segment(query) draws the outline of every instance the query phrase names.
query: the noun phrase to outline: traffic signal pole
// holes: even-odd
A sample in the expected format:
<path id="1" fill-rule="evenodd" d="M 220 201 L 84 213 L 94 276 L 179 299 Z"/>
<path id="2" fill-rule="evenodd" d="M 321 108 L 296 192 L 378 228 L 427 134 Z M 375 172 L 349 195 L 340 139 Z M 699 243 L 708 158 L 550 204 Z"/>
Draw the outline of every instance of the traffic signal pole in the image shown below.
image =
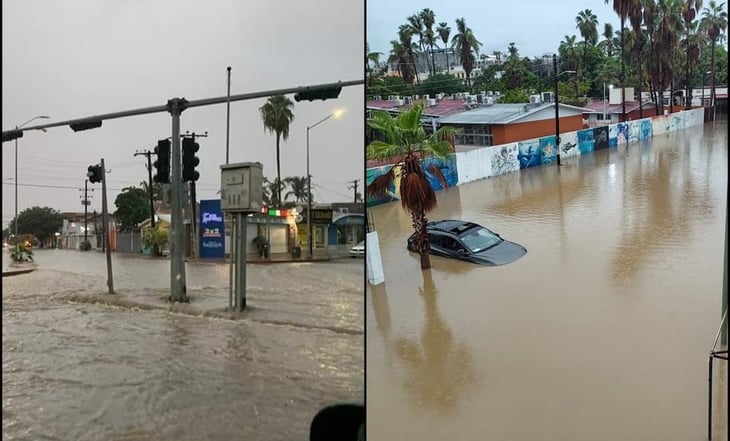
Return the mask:
<path id="1" fill-rule="evenodd" d="M 180 126 L 180 115 L 184 108 L 184 99 L 175 98 L 168 101 L 168 105 L 172 118 L 171 161 L 170 166 L 171 170 L 172 196 L 171 228 L 170 233 L 171 238 L 170 243 L 171 270 L 170 274 L 171 286 L 171 292 L 170 301 L 187 303 L 189 300 L 186 294 L 185 256 L 184 227 L 182 212 L 182 184 Z"/>
<path id="2" fill-rule="evenodd" d="M 118 112 L 97 115 L 52 123 L 18 128 L 2 132 L 2 142 L 11 141 L 23 136 L 24 131 L 45 129 L 54 127 L 69 126 L 75 131 L 87 130 L 100 127 L 105 120 L 155 113 L 167 112 L 171 114 L 172 122 L 172 155 L 171 166 L 172 174 L 171 185 L 172 189 L 171 238 L 170 243 L 171 265 L 171 301 L 188 301 L 186 294 L 183 223 L 182 214 L 182 193 L 183 183 L 181 179 L 180 113 L 189 108 L 262 98 L 278 95 L 296 94 L 295 101 L 333 98 L 338 96 L 340 88 L 364 84 L 364 79 L 265 91 L 189 101 L 184 98 L 175 98 L 168 100 L 167 104 Z M 109 265 L 111 261 L 109 254 L 108 259 Z"/>
<path id="3" fill-rule="evenodd" d="M 101 162 L 102 190 L 102 212 L 104 237 L 104 241 L 106 245 L 106 254 L 108 277 L 107 284 L 110 295 L 114 293 L 113 282 L 113 278 L 111 256 L 109 221 L 107 215 L 108 211 L 106 177 L 106 172 L 104 159 L 102 157 Z"/>

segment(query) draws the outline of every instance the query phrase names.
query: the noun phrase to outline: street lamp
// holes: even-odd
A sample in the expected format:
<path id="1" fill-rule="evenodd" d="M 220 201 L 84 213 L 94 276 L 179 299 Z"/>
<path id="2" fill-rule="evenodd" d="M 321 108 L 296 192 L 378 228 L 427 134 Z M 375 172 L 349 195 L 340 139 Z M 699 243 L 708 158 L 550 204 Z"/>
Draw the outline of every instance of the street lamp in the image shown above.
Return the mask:
<path id="1" fill-rule="evenodd" d="M 606 98 L 606 84 L 604 81 L 603 84 L 603 126 L 607 125 L 606 120 L 606 109 L 607 105 Z M 610 91 L 613 88 L 613 84 L 608 85 Z"/>
<path id="2" fill-rule="evenodd" d="M 560 146 L 560 141 L 559 114 L 559 107 L 558 84 L 558 80 L 559 76 L 565 73 L 576 73 L 576 71 L 568 70 L 558 73 L 557 60 L 557 56 L 553 53 L 553 68 L 555 80 L 554 79 L 555 97 L 555 127 L 556 141 L 557 163 L 558 166 L 561 166 Z"/>
<path id="3" fill-rule="evenodd" d="M 18 180 L 18 142 L 16 136 L 15 141 L 15 210 L 14 231 L 16 246 L 16 251 L 18 247 Z M 51 117 L 42 115 L 40 116 L 36 116 L 23 123 L 19 125 L 16 125 L 15 129 L 17 130 L 23 127 L 33 121 L 37 119 L 47 119 Z"/>
<path id="4" fill-rule="evenodd" d="M 309 136 L 310 130 L 322 123 L 333 117 L 336 119 L 340 117 L 345 111 L 341 109 L 335 110 L 324 118 L 312 125 L 307 127 L 307 133 L 306 152 L 307 158 L 306 162 L 307 168 L 307 192 L 308 190 L 307 199 L 307 225 L 308 255 L 309 259 L 312 259 L 313 255 L 312 232 L 311 217 L 312 206 L 311 201 L 311 178 L 309 162 Z"/>
<path id="5" fill-rule="evenodd" d="M 705 71 L 707 72 L 703 72 L 702 81 L 702 89 L 701 104 L 703 108 L 703 122 L 707 121 L 706 120 L 706 113 L 707 113 L 705 104 L 704 100 L 704 96 L 706 79 L 706 75 L 710 74 L 712 72 L 710 71 Z"/>

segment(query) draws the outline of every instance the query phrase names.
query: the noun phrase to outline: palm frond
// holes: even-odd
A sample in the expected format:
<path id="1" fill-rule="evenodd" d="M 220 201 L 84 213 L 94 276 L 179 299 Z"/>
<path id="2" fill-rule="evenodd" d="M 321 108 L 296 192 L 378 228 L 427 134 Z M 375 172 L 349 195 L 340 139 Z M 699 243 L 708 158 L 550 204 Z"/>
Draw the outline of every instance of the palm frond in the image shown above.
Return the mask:
<path id="1" fill-rule="evenodd" d="M 366 189 L 367 195 L 373 197 L 382 196 L 386 195 L 388 190 L 393 183 L 395 178 L 394 171 L 394 167 L 390 167 L 392 168 L 386 173 L 375 178 L 372 183 L 369 184 Z"/>
<path id="2" fill-rule="evenodd" d="M 434 175 L 441 184 L 444 189 L 448 189 L 448 184 L 445 177 L 442 172 L 440 168 L 435 164 L 431 164 L 429 167 L 429 171 Z"/>

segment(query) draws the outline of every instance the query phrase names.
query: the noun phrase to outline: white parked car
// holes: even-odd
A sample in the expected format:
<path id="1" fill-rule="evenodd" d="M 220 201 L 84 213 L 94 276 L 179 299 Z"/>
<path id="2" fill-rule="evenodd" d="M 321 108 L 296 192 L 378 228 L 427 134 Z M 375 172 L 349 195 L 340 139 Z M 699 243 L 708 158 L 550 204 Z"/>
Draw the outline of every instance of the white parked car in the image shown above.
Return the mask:
<path id="1" fill-rule="evenodd" d="M 365 253 L 365 241 L 361 241 L 361 242 L 351 248 L 350 252 L 349 250 L 350 257 L 355 258 L 360 257 L 364 257 Z"/>

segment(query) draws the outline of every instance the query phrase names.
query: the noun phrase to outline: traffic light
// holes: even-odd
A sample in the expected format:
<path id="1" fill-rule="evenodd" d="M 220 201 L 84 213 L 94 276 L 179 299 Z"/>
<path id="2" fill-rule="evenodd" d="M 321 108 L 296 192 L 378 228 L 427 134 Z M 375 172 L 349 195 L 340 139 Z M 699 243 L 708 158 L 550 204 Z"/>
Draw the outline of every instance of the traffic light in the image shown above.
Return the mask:
<path id="1" fill-rule="evenodd" d="M 94 183 L 101 182 L 103 179 L 102 169 L 100 165 L 90 165 L 87 170 L 87 177 L 89 178 L 89 182 Z"/>
<path id="2" fill-rule="evenodd" d="M 294 99 L 298 102 L 304 100 L 312 101 L 320 99 L 318 100 L 334 99 L 338 97 L 343 87 L 331 87 L 329 88 L 308 88 L 304 91 L 295 94 Z"/>
<path id="3" fill-rule="evenodd" d="M 199 149 L 199 145 L 193 137 L 187 138 L 188 137 L 182 139 L 182 173 L 183 181 L 197 181 L 199 178 L 199 174 L 194 168 L 200 163 L 199 158 L 194 155 Z"/>
<path id="4" fill-rule="evenodd" d="M 11 131 L 2 132 L 2 142 L 4 142 L 12 140 L 23 137 L 23 131 L 17 130 L 9 130 Z"/>
<path id="5" fill-rule="evenodd" d="M 157 145 L 154 150 L 154 152 L 157 156 L 157 160 L 153 164 L 156 170 L 153 180 L 158 183 L 170 183 L 170 158 L 171 140 L 159 140 Z"/>

